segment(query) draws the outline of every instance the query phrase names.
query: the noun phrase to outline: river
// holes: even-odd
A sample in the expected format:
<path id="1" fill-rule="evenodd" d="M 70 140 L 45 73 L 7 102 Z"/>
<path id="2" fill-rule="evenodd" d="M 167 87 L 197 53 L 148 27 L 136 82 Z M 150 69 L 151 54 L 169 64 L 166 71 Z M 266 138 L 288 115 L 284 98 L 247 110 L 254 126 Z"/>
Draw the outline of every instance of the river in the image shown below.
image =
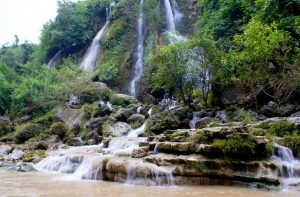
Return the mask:
<path id="1" fill-rule="evenodd" d="M 292 191 L 270 192 L 261 190 L 235 187 L 211 186 L 183 187 L 185 186 L 154 187 L 138 186 L 111 182 L 97 181 L 74 180 L 70 180 L 69 176 L 55 173 L 36 172 L 24 173 L 14 171 L 10 171 L 0 168 L 0 197 L 22 196 L 23 197 L 28 196 L 33 197 L 37 196 L 66 197 L 70 196 L 74 197 L 79 196 L 85 196 L 90 197 L 95 196 L 116 197 L 114 196 L 129 197 L 168 196 L 176 197 L 191 196 L 214 197 L 218 196 L 227 197 L 293 197 L 300 196 L 300 192 Z"/>

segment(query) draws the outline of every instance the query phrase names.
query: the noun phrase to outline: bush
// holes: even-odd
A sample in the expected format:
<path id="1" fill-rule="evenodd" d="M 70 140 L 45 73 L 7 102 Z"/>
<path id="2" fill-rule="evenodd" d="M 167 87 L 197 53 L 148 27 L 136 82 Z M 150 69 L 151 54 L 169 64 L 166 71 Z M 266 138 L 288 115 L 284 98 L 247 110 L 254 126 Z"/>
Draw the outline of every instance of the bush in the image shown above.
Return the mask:
<path id="1" fill-rule="evenodd" d="M 26 123 L 28 124 L 21 125 L 16 127 L 16 131 L 14 137 L 14 139 L 15 143 L 19 144 L 23 143 L 31 138 L 36 136 L 39 135 L 42 130 L 42 127 L 40 125 L 32 123 Z"/>
<path id="2" fill-rule="evenodd" d="M 280 121 L 274 122 L 270 124 L 270 131 L 271 133 L 277 135 L 275 136 L 283 137 L 283 136 L 292 134 L 294 130 L 294 126 L 293 123 L 290 122 L 286 120 L 282 120 Z"/>
<path id="3" fill-rule="evenodd" d="M 64 123 L 60 122 L 55 122 L 57 123 L 53 123 L 50 128 L 50 132 L 53 134 L 56 134 L 57 135 L 61 138 L 62 138 L 67 134 L 68 130 L 68 126 Z"/>

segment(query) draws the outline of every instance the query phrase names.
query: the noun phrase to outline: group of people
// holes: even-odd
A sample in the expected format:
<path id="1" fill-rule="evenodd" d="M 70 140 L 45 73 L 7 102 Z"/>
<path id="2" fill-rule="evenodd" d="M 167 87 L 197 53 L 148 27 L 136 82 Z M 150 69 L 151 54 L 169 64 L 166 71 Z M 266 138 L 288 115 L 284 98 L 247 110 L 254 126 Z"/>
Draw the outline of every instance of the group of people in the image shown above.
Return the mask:
<path id="1" fill-rule="evenodd" d="M 106 107 L 108 107 L 111 112 L 113 109 L 112 104 L 108 101 L 105 105 L 105 102 L 101 100 L 98 105 L 99 108 L 102 109 Z"/>
<path id="2" fill-rule="evenodd" d="M 171 109 L 169 108 L 174 107 L 176 106 L 178 101 L 176 99 L 173 95 L 171 98 L 169 93 L 166 93 L 161 101 L 157 100 L 157 102 L 156 100 L 157 104 L 161 110 L 165 110 L 166 108 Z"/>

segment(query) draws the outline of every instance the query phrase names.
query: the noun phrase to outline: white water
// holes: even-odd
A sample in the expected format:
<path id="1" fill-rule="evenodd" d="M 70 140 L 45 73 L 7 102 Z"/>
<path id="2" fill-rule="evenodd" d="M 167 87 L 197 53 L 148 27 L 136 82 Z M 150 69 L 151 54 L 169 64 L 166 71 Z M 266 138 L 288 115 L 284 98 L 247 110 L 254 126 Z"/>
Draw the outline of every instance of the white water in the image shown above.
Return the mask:
<path id="1" fill-rule="evenodd" d="M 135 51 L 136 61 L 134 65 L 134 75 L 132 80 L 130 84 L 130 95 L 132 96 L 136 96 L 137 87 L 137 83 L 140 79 L 143 72 L 143 65 L 144 45 L 144 19 L 143 8 L 144 0 L 141 0 L 140 5 L 140 15 L 138 20 L 137 29 L 138 34 L 137 35 L 136 47 Z"/>
<path id="2" fill-rule="evenodd" d="M 274 151 L 272 156 L 272 160 L 274 160 L 278 163 L 280 176 L 282 177 L 282 186 L 284 190 L 286 190 L 290 187 L 294 185 L 299 185 L 300 183 L 300 161 L 296 160 L 293 156 L 292 150 L 286 147 L 280 145 L 276 143 L 273 143 Z"/>
<path id="3" fill-rule="evenodd" d="M 53 57 L 52 57 L 48 63 L 48 68 L 56 68 L 58 66 L 58 62 L 60 58 L 61 54 L 62 53 L 64 49 L 59 50 Z"/>
<path id="4" fill-rule="evenodd" d="M 191 129 L 195 129 L 196 124 L 197 122 L 200 118 L 199 117 L 199 113 L 197 112 L 193 112 L 193 117 L 189 124 L 190 128 Z"/>
<path id="5" fill-rule="evenodd" d="M 164 0 L 165 9 L 167 22 L 167 30 L 171 32 L 174 31 L 176 31 L 175 20 L 175 19 L 172 9 L 171 4 L 169 0 Z"/>
<path id="6" fill-rule="evenodd" d="M 107 17 L 105 25 L 102 28 L 97 34 L 93 40 L 92 43 L 85 54 L 83 59 L 79 66 L 82 70 L 83 69 L 90 71 L 93 71 L 95 63 L 96 63 L 97 57 L 99 53 L 100 49 L 100 42 L 106 30 L 109 25 L 108 14 L 109 14 L 108 7 L 106 10 L 107 14 L 106 18 Z"/>
<path id="7" fill-rule="evenodd" d="M 139 147 L 139 142 L 145 142 L 147 138 L 143 137 L 136 137 L 145 131 L 146 121 L 141 127 L 130 131 L 127 136 L 117 137 L 111 139 L 107 148 L 103 148 L 103 145 L 73 147 L 49 152 L 49 156 L 44 159 L 35 165 L 35 168 L 40 171 L 52 172 L 56 172 L 64 174 L 67 174 L 66 179 L 71 180 L 85 179 L 94 180 L 103 180 L 102 173 L 104 169 L 104 163 L 109 161 L 116 165 L 125 165 L 127 172 L 127 183 L 142 184 L 150 185 L 173 184 L 173 180 L 172 171 L 175 169 L 170 169 L 165 167 L 161 167 L 154 164 L 145 162 L 141 159 L 135 159 L 131 158 L 133 150 Z"/>
<path id="8" fill-rule="evenodd" d="M 171 0 L 172 2 L 172 8 L 174 13 L 174 17 L 175 25 L 178 24 L 180 24 L 181 20 L 183 16 L 183 15 L 180 11 L 177 3 L 176 0 Z"/>

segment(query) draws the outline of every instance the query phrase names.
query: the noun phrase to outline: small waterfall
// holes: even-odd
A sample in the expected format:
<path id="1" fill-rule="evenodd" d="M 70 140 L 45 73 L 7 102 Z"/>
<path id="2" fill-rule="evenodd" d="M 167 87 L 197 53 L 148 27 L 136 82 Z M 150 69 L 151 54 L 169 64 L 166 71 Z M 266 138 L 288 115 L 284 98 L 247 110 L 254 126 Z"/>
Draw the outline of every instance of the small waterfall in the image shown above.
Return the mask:
<path id="1" fill-rule="evenodd" d="M 136 137 L 145 131 L 147 120 L 141 127 L 130 131 L 127 136 L 117 137 L 111 139 L 107 148 L 103 148 L 102 144 L 98 145 L 88 146 L 70 147 L 66 149 L 61 149 L 50 152 L 48 152 L 48 156 L 34 166 L 37 170 L 55 172 L 66 174 L 65 179 L 70 180 L 86 179 L 93 180 L 103 180 L 105 176 L 104 175 L 108 163 L 112 163 L 112 165 L 119 165 L 126 169 L 126 183 L 149 185 L 174 185 L 173 170 L 175 169 L 172 167 L 157 166 L 156 164 L 146 162 L 142 159 L 131 158 L 133 150 L 139 148 L 140 142 L 144 142 L 148 139 L 144 137 Z"/>
<path id="2" fill-rule="evenodd" d="M 273 143 L 273 149 L 274 147 L 273 154 L 271 158 L 271 159 L 277 162 L 279 167 L 279 173 L 282 178 L 282 185 L 283 189 L 288 189 L 289 187 L 290 186 L 300 184 L 300 162 L 294 158 L 292 151 L 292 150 L 286 147 L 280 145 L 276 143 Z"/>
<path id="3" fill-rule="evenodd" d="M 176 25 L 180 24 L 181 20 L 183 16 L 184 15 L 180 12 L 177 2 L 175 0 L 171 0 L 172 4 L 172 8 L 174 12 L 174 17 L 175 23 Z"/>
<path id="4" fill-rule="evenodd" d="M 195 129 L 195 128 L 197 121 L 201 120 L 200 119 L 199 116 L 199 112 L 193 112 L 193 117 L 189 124 L 190 128 L 191 129 Z"/>
<path id="5" fill-rule="evenodd" d="M 50 68 L 57 68 L 59 64 L 59 62 L 61 58 L 62 54 L 64 50 L 64 48 L 60 50 L 50 59 L 50 60 L 47 65 L 49 69 Z"/>
<path id="6" fill-rule="evenodd" d="M 108 8 L 106 8 L 106 22 L 105 24 L 102 28 L 97 34 L 93 40 L 92 43 L 85 54 L 83 59 L 79 66 L 81 68 L 89 71 L 93 71 L 95 63 L 96 63 L 97 57 L 100 50 L 100 41 L 102 38 L 109 24 L 109 22 L 108 18 L 109 12 Z"/>
<path id="7" fill-rule="evenodd" d="M 165 9 L 167 22 L 168 25 L 167 30 L 171 32 L 174 31 L 176 31 L 175 20 L 174 14 L 173 13 L 171 5 L 170 0 L 164 0 Z"/>
<path id="8" fill-rule="evenodd" d="M 143 65 L 144 45 L 144 21 L 143 16 L 144 18 L 143 8 L 144 0 L 141 0 L 140 5 L 140 15 L 138 21 L 137 28 L 137 32 L 138 32 L 136 44 L 135 55 L 136 61 L 134 67 L 134 75 L 132 80 L 130 84 L 130 89 L 129 89 L 131 97 L 132 96 L 136 96 L 137 87 L 137 83 L 140 79 L 143 72 Z"/>

